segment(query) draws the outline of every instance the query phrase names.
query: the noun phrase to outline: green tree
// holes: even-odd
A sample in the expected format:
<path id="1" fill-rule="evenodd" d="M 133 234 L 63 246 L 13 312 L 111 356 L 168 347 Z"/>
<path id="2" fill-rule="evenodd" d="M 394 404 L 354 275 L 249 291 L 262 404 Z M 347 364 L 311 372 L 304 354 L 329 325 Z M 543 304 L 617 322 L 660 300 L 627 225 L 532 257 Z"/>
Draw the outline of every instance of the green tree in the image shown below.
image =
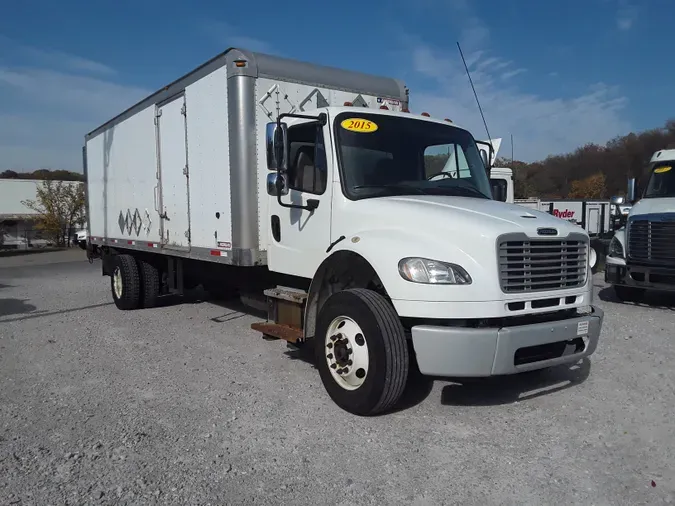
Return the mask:
<path id="1" fill-rule="evenodd" d="M 37 227 L 45 232 L 59 246 L 64 246 L 68 244 L 68 239 L 72 234 L 75 224 L 82 224 L 85 219 L 85 202 L 84 183 L 45 180 L 37 188 L 36 199 L 22 202 L 25 206 L 37 212 Z"/>

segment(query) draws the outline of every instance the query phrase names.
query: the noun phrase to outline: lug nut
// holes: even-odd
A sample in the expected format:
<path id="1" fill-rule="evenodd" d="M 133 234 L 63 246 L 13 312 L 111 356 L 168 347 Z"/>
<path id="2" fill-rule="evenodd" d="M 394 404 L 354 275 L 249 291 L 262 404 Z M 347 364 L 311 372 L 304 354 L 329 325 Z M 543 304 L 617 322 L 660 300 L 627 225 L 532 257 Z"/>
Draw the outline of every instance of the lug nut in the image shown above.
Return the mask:
<path id="1" fill-rule="evenodd" d="M 348 367 L 349 366 L 353 365 L 353 361 L 352 360 L 348 360 L 347 363 Z"/>
<path id="2" fill-rule="evenodd" d="M 353 353 L 353 350 L 350 348 L 347 349 L 347 354 L 350 355 Z"/>

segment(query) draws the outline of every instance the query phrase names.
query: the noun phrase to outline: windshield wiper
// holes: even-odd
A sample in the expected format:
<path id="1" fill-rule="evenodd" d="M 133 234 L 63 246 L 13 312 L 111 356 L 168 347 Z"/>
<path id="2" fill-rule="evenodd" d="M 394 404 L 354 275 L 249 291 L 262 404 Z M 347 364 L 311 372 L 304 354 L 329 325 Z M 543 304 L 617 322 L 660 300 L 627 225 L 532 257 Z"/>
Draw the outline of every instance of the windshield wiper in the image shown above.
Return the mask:
<path id="1" fill-rule="evenodd" d="M 429 194 L 422 189 L 414 186 L 402 184 L 390 184 L 372 185 L 368 185 L 357 185 L 352 188 L 356 190 L 361 189 L 381 189 L 388 190 L 407 191 L 411 190 L 423 195 Z"/>
<path id="2" fill-rule="evenodd" d="M 478 190 L 472 187 L 462 186 L 454 186 L 447 188 L 450 190 L 458 190 L 463 191 L 472 195 L 474 195 L 484 199 L 488 199 L 490 198 Z"/>

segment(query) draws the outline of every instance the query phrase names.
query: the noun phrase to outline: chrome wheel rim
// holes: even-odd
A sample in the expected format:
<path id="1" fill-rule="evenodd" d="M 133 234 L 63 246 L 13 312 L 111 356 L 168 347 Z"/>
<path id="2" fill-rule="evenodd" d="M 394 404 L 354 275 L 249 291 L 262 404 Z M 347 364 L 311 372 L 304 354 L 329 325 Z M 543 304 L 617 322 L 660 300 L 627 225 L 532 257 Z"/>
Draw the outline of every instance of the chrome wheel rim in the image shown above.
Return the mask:
<path id="1" fill-rule="evenodd" d="M 334 319 L 329 326 L 325 336 L 324 345 L 324 355 L 330 372 L 335 382 L 344 389 L 350 391 L 358 389 L 366 380 L 369 367 L 369 352 L 367 343 L 363 332 L 359 325 L 352 319 L 343 315 Z"/>
<path id="2" fill-rule="evenodd" d="M 113 276 L 113 285 L 115 294 L 118 299 L 122 297 L 123 289 L 123 285 L 122 280 L 121 271 L 120 267 L 116 267 Z"/>

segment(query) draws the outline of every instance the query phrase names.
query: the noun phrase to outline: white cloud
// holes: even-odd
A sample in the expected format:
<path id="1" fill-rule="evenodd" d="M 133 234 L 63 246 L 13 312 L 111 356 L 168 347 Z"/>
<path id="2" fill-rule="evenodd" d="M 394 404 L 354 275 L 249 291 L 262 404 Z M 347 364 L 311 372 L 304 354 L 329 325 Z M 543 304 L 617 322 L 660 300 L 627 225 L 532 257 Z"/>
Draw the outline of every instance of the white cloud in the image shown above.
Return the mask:
<path id="1" fill-rule="evenodd" d="M 117 75 L 115 70 L 106 65 L 70 54 L 54 51 L 46 51 L 22 46 L 14 56 L 18 56 L 25 62 L 24 66 L 8 65 L 0 66 L 0 170 L 10 169 L 31 170 L 38 168 L 59 168 L 78 171 L 82 170 L 81 149 L 85 134 L 149 94 L 151 90 L 119 84 L 110 80 Z M 96 78 L 85 74 L 97 74 Z"/>
<path id="2" fill-rule="evenodd" d="M 48 68 L 105 75 L 113 75 L 117 72 L 112 68 L 102 63 L 54 49 L 43 49 L 30 46 L 19 43 L 7 37 L 0 35 L 0 53 L 7 54 L 11 54 L 18 59 L 30 61 L 34 64 L 44 68 Z"/>
<path id="3" fill-rule="evenodd" d="M 631 127 L 622 114 L 628 100 L 620 94 L 617 88 L 601 83 L 589 83 L 587 91 L 576 96 L 564 98 L 528 92 L 518 85 L 523 79 L 512 79 L 527 70 L 511 61 L 491 52 L 489 29 L 472 12 L 466 3 L 452 6 L 465 24 L 465 28 L 459 30 L 460 43 L 492 137 L 508 139 L 511 133 L 514 137 L 515 157 L 520 160 L 531 161 L 570 151 L 588 142 L 604 143 L 613 137 L 627 132 Z M 412 110 L 418 112 L 427 111 L 436 117 L 446 117 L 467 128 L 479 139 L 486 139 L 487 135 L 468 79 L 459 55 L 452 57 L 451 47 L 435 48 L 418 38 L 406 34 L 403 39 L 407 49 L 407 55 L 415 71 L 423 76 L 424 89 L 411 89 L 410 104 Z M 530 70 L 528 80 L 531 88 L 540 77 L 543 86 L 549 76 L 558 74 L 546 72 L 538 75 Z"/>
<path id="4" fill-rule="evenodd" d="M 617 27 L 623 31 L 627 31 L 632 28 L 638 15 L 638 10 L 636 6 L 629 3 L 628 0 L 618 0 L 618 8 L 616 18 Z"/>
<path id="5" fill-rule="evenodd" d="M 241 49 L 268 54 L 280 55 L 273 45 L 261 39 L 242 34 L 236 27 L 226 22 L 220 21 L 208 21 L 203 24 L 203 30 L 211 39 L 225 46 L 234 47 Z"/>

